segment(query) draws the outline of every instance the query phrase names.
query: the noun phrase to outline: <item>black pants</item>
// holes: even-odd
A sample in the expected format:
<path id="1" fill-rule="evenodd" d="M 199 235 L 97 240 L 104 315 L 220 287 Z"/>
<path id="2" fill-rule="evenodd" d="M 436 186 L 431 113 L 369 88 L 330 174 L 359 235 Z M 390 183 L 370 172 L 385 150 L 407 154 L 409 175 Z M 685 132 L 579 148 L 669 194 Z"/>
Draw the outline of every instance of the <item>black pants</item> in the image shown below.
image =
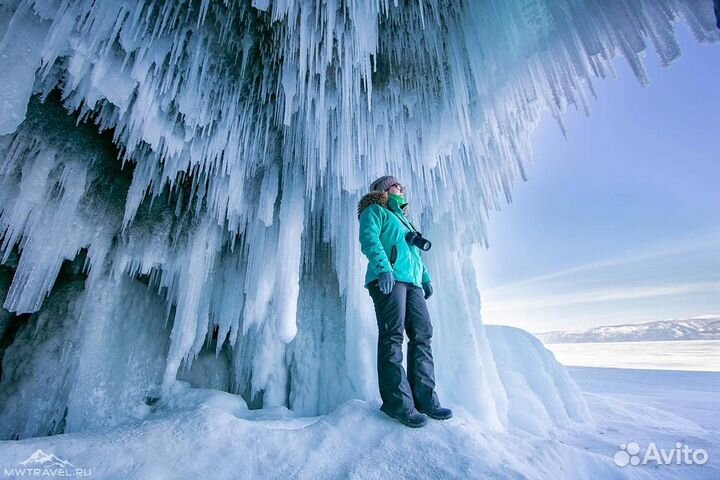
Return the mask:
<path id="1" fill-rule="evenodd" d="M 435 391 L 434 368 L 431 348 L 432 326 L 424 295 L 423 289 L 408 283 L 396 282 L 390 294 L 384 294 L 379 288 L 376 280 L 368 285 L 369 292 L 374 304 L 378 326 L 378 341 L 377 364 L 379 389 L 383 403 L 383 409 L 395 412 L 408 411 L 414 407 L 426 410 L 440 405 Z M 403 328 L 409 337 L 408 352 L 408 366 L 407 377 L 403 366 Z"/>

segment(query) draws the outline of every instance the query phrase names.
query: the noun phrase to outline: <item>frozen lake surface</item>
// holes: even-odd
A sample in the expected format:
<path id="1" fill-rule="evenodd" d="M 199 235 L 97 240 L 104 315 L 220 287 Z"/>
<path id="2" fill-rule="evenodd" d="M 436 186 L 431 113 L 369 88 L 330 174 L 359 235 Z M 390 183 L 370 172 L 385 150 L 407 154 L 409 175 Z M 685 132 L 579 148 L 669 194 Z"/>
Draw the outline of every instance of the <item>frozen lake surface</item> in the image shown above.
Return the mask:
<path id="1" fill-rule="evenodd" d="M 586 395 L 595 395 L 633 403 L 666 411 L 689 420 L 710 431 L 720 432 L 720 374 L 716 372 L 654 370 L 639 370 L 608 368 L 567 367 L 571 376 Z"/>
<path id="2" fill-rule="evenodd" d="M 559 362 L 567 366 L 602 367 L 637 369 L 664 370 L 699 371 L 720 372 L 720 340 L 698 341 L 661 341 L 627 342 L 572 343 L 554 344 L 548 344 L 544 346 L 553 353 Z"/>

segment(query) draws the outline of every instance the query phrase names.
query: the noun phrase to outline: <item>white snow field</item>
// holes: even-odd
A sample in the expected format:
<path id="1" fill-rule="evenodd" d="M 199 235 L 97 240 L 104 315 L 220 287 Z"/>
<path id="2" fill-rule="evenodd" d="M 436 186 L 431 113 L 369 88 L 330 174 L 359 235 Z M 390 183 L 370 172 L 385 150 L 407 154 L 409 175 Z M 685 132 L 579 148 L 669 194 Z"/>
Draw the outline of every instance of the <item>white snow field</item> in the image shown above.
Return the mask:
<path id="1" fill-rule="evenodd" d="M 550 112 L 562 129 L 567 108 L 589 109 L 596 81 L 614 76 L 614 59 L 627 61 L 641 86 L 649 83 L 642 60 L 652 50 L 667 67 L 682 54 L 674 30 L 683 23 L 698 42 L 717 44 L 720 36 L 711 0 L 302 0 L 5 0 L 0 3 L 0 299 L 0 440 L 2 466 L 52 464 L 92 469 L 95 478 L 549 478 L 678 478 L 672 468 L 618 468 L 612 460 L 620 442 L 633 432 L 646 441 L 669 432 L 687 442 L 716 443 L 715 434 L 677 415 L 605 398 L 588 403 L 568 374 L 534 337 L 514 329 L 484 328 L 471 251 L 487 242 L 487 215 L 506 204 L 532 156 L 531 135 L 544 110 Z M 395 174 L 408 189 L 412 220 L 435 247 L 422 255 L 437 289 L 428 303 L 434 326 L 433 347 L 439 398 L 458 412 L 453 420 L 412 432 L 378 413 L 375 356 L 377 333 L 372 303 L 361 282 L 367 265 L 358 245 L 357 203 L 373 179 Z M 681 466 L 683 477 L 713 478 L 715 466 Z"/>

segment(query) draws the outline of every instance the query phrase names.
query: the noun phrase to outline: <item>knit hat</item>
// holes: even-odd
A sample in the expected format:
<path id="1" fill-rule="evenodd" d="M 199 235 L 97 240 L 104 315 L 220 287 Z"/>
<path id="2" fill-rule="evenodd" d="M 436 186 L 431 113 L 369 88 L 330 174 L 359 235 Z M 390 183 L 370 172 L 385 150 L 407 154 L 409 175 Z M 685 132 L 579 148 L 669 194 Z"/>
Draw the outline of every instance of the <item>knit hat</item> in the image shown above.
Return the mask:
<path id="1" fill-rule="evenodd" d="M 371 191 L 379 191 L 384 192 L 393 185 L 399 182 L 397 178 L 393 176 L 384 176 L 377 179 L 371 183 L 370 188 Z"/>

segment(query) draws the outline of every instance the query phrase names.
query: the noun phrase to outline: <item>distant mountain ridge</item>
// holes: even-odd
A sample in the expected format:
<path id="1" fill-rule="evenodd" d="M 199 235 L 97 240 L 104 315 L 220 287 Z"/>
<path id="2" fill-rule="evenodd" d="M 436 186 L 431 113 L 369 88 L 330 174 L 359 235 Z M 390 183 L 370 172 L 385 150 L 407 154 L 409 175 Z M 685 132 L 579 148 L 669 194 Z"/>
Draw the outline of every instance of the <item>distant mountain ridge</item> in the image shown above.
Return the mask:
<path id="1" fill-rule="evenodd" d="M 666 320 L 634 324 L 615 325 L 596 327 L 583 331 L 554 331 L 542 333 L 535 335 L 545 344 L 557 343 L 584 343 L 607 342 L 636 341 L 702 340 L 720 340 L 720 316 L 711 316 L 707 315 L 685 319 Z"/>

